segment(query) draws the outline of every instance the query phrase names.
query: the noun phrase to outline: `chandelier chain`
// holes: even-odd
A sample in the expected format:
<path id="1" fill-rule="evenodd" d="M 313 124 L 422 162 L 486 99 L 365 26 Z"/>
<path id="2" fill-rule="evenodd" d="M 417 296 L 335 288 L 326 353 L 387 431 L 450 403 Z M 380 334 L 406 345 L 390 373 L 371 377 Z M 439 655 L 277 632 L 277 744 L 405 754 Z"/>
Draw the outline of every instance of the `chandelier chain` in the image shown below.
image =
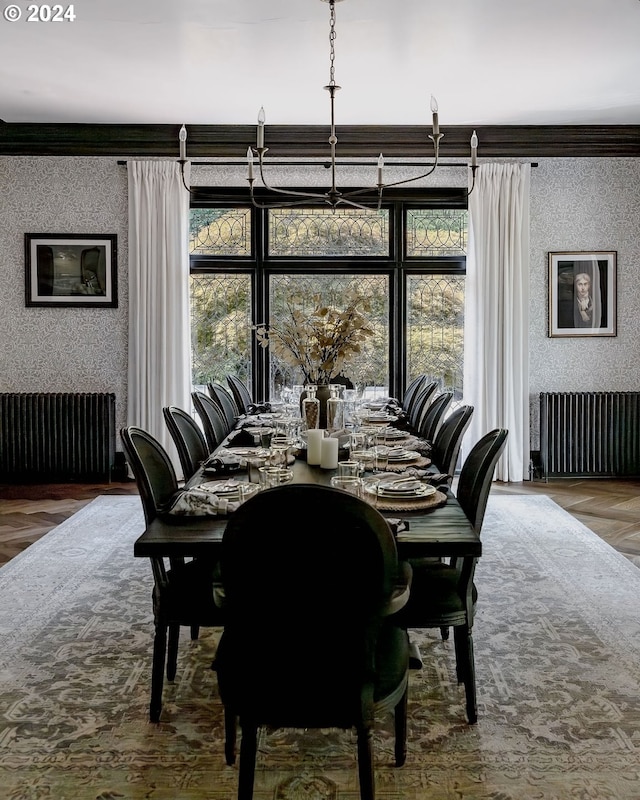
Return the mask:
<path id="1" fill-rule="evenodd" d="M 330 4 L 330 29 L 329 33 L 330 55 L 330 72 L 329 86 L 335 86 L 335 42 L 337 34 L 335 26 L 336 24 L 335 5 L 333 1 Z"/>

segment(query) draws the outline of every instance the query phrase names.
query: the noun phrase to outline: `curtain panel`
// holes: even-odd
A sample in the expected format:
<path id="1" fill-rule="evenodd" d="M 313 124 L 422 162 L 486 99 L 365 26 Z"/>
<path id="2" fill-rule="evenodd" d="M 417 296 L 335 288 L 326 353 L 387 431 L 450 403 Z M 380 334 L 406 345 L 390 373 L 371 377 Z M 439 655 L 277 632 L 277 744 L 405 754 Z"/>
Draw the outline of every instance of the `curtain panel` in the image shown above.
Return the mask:
<path id="1" fill-rule="evenodd" d="M 528 348 L 529 310 L 529 224 L 530 164 L 484 164 L 478 167 L 475 188 L 469 198 L 469 238 L 466 285 L 464 375 L 464 401 L 476 407 L 463 449 L 463 455 L 485 433 L 495 428 L 508 428 L 509 434 L 505 450 L 496 468 L 495 478 L 504 481 L 520 481 L 529 477 L 529 377 Z"/>
<path id="2" fill-rule="evenodd" d="M 175 405 L 187 410 L 191 408 L 191 374 L 190 357 L 188 233 L 189 196 L 183 185 L 179 165 L 176 161 L 128 161 L 129 224 L 129 343 L 127 424 L 144 428 L 163 444 L 178 465 L 177 455 L 164 421 L 162 409 L 168 405 Z"/>

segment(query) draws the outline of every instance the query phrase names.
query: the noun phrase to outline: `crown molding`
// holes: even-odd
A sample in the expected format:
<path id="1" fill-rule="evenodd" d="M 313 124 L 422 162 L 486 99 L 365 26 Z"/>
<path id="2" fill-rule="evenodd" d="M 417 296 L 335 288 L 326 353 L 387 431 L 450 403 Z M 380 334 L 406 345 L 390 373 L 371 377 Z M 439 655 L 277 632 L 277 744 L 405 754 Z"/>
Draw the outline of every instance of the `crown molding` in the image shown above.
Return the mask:
<path id="1" fill-rule="evenodd" d="M 0 122 L 0 156 L 85 156 L 140 157 L 178 157 L 178 125 L 122 125 L 14 123 Z M 479 143 L 478 158 L 613 157 L 640 157 L 640 125 L 588 126 L 506 126 L 476 126 Z M 429 126 L 345 126 L 337 126 L 338 157 L 377 157 L 381 151 L 386 157 L 407 158 L 429 158 L 432 153 Z M 247 147 L 255 142 L 256 128 L 252 125 L 196 125 L 188 127 L 187 153 L 189 158 L 245 158 Z M 265 142 L 272 157 L 322 157 L 328 154 L 328 126 L 269 126 L 265 126 Z M 441 128 L 444 134 L 440 146 L 440 158 L 468 158 L 472 126 L 449 126 Z"/>

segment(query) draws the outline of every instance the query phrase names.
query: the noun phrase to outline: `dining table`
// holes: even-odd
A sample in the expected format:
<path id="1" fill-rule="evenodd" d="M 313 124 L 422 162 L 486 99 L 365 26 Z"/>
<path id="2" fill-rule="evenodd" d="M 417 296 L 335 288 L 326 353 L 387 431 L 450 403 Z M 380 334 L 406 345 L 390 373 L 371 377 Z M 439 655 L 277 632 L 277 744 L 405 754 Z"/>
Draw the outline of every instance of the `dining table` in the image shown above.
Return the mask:
<path id="1" fill-rule="evenodd" d="M 399 558 L 403 560 L 426 558 L 458 557 L 473 560 L 478 559 L 482 553 L 481 539 L 448 486 L 438 486 L 443 501 L 429 508 L 415 509 L 415 503 L 399 503 L 391 510 L 381 510 L 384 516 L 393 521 Z M 176 516 L 161 514 L 152 521 L 134 543 L 134 557 L 217 557 L 229 515 L 209 516 Z M 337 469 L 327 469 L 307 463 L 304 450 L 298 452 L 290 467 L 292 471 L 292 482 L 317 484 L 330 486 Z M 187 482 L 184 488 L 189 489 L 212 479 L 203 465 Z M 214 455 L 232 450 L 236 430 L 223 442 Z M 249 480 L 249 471 L 233 473 L 238 480 Z"/>

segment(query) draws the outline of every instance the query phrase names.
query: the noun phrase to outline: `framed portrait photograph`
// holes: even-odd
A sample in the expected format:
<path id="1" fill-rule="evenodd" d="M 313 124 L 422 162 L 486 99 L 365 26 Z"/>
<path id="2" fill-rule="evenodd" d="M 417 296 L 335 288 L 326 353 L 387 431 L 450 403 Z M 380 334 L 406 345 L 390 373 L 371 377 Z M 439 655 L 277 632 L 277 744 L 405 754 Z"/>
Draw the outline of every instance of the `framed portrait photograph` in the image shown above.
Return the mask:
<path id="1" fill-rule="evenodd" d="M 118 304 L 117 295 L 117 236 L 109 234 L 25 234 L 26 296 L 26 306 L 67 307 L 97 307 L 116 308 Z"/>
<path id="2" fill-rule="evenodd" d="M 548 281 L 549 303 L 549 337 L 617 336 L 617 312 L 616 291 L 617 251 L 596 251 L 592 252 L 549 252 L 549 272 Z"/>

